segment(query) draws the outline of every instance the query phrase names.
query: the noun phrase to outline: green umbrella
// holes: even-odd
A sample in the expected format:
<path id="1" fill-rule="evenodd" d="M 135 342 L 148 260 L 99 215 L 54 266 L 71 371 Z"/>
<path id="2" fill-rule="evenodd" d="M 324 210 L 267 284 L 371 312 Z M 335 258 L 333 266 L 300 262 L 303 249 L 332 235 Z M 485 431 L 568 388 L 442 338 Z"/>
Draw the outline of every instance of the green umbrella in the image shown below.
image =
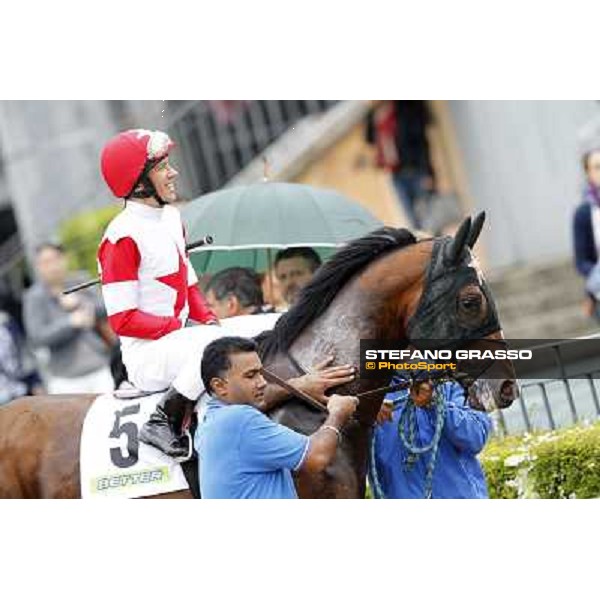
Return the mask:
<path id="1" fill-rule="evenodd" d="M 265 182 L 245 186 L 228 188 L 199 197 L 185 206 L 181 212 L 189 240 L 195 240 L 210 234 L 214 239 L 214 244 L 191 253 L 191 260 L 196 270 L 201 273 L 214 273 L 231 266 L 250 267 L 258 271 L 264 271 L 273 263 L 274 252 L 279 249 L 296 246 L 306 246 L 314 248 L 324 259 L 334 253 L 339 246 L 382 226 L 381 222 L 359 204 L 334 191 L 300 184 L 276 182 Z"/>

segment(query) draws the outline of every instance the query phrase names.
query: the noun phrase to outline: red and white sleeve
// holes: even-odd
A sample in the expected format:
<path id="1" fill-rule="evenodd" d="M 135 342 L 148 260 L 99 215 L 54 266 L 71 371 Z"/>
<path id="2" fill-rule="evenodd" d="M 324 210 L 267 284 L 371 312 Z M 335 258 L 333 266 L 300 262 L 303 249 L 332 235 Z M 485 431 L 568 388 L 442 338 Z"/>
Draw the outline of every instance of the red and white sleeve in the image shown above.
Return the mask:
<path id="1" fill-rule="evenodd" d="M 100 265 L 102 292 L 110 325 L 117 335 L 145 339 L 158 339 L 169 333 L 182 327 L 181 322 L 175 317 L 151 315 L 139 309 L 139 284 L 138 273 L 141 257 L 135 241 L 129 237 L 119 239 L 114 244 L 107 239 L 102 242 L 98 251 L 98 260 Z"/>

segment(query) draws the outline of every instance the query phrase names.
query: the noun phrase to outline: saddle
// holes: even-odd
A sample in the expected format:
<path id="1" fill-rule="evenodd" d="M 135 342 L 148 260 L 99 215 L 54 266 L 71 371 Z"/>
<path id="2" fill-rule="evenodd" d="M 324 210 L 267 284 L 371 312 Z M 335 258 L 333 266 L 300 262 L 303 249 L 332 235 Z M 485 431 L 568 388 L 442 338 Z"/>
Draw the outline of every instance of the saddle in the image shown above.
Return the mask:
<path id="1" fill-rule="evenodd" d="M 194 499 L 200 499 L 200 494 L 198 470 L 198 456 L 194 449 L 189 459 L 180 463 L 184 475 Z M 155 394 L 157 392 L 150 392 L 138 389 L 134 385 L 127 381 L 121 385 L 120 389 L 114 391 L 115 398 L 126 400 L 141 398 Z M 193 449 L 193 441 L 198 424 L 197 412 L 195 411 L 190 403 L 189 409 L 186 414 L 183 424 L 183 430 L 190 440 L 190 447 Z M 166 387 L 164 390 L 160 390 L 160 394 L 166 392 Z"/>

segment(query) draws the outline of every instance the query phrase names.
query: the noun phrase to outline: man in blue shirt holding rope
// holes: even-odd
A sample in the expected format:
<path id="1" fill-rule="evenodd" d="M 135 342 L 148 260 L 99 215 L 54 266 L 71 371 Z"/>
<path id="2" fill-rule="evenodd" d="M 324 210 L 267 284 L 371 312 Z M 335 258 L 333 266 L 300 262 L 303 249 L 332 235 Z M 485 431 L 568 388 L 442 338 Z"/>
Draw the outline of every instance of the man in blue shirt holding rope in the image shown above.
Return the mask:
<path id="1" fill-rule="evenodd" d="M 375 498 L 488 498 L 485 476 L 477 457 L 485 445 L 491 430 L 491 420 L 487 414 L 473 409 L 468 405 L 463 388 L 458 383 L 448 382 L 434 385 L 430 382 L 422 382 L 387 396 L 379 414 L 372 441 L 369 474 L 370 485 Z M 393 384 L 403 380 L 397 376 Z"/>
<path id="2" fill-rule="evenodd" d="M 321 472 L 334 460 L 342 429 L 355 411 L 359 400 L 352 396 L 330 395 L 326 400 L 329 415 L 323 424 L 309 437 L 269 419 L 263 412 L 267 407 L 265 397 L 266 382 L 262 374 L 262 366 L 255 341 L 238 337 L 224 337 L 214 341 L 206 347 L 202 358 L 201 371 L 205 388 L 211 395 L 204 420 L 197 430 L 196 445 L 199 456 L 199 473 L 201 497 L 207 499 L 295 499 L 297 495 L 292 476 L 292 471 Z"/>

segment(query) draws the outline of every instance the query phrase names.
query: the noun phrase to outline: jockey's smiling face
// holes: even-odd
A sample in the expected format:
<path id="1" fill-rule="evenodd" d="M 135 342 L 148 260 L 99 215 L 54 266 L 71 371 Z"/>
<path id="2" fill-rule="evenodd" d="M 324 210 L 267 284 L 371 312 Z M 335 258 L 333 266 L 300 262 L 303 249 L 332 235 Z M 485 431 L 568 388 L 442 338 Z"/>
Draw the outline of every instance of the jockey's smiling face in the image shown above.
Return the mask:
<path id="1" fill-rule="evenodd" d="M 237 352 L 229 355 L 230 367 L 221 377 L 216 377 L 211 380 L 211 387 L 218 397 L 229 404 L 243 404 L 258 405 L 263 399 L 267 383 L 261 373 L 262 363 L 256 352 Z"/>
<path id="2" fill-rule="evenodd" d="M 148 175 L 158 194 L 163 201 L 169 203 L 173 202 L 177 200 L 177 195 L 175 182 L 178 176 L 178 172 L 170 162 L 169 156 L 167 156 L 151 169 Z"/>

